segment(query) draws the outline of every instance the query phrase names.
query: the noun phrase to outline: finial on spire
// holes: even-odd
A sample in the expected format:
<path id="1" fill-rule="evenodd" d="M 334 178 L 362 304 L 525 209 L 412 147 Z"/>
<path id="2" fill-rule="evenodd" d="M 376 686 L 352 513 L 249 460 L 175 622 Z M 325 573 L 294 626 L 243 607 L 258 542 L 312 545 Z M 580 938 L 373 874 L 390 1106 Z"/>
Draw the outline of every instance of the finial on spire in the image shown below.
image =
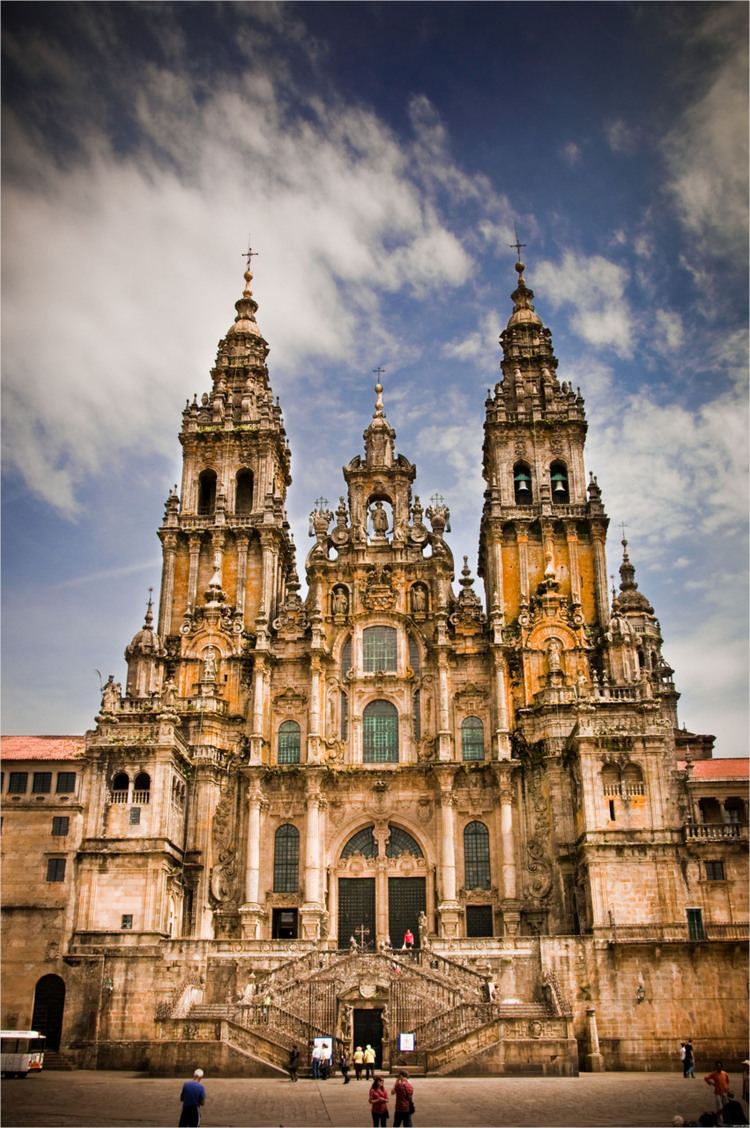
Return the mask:
<path id="1" fill-rule="evenodd" d="M 144 627 L 147 628 L 151 628 L 153 621 L 153 614 L 152 610 L 153 604 L 152 596 L 153 592 L 153 588 L 149 586 L 148 593 L 149 591 Z"/>
<path id="2" fill-rule="evenodd" d="M 248 247 L 246 251 L 242 252 L 242 256 L 246 261 L 246 269 L 244 274 L 245 286 L 244 292 L 247 296 L 251 294 L 250 285 L 253 276 L 251 270 L 252 262 L 252 258 L 258 256 L 259 252 L 252 251 L 251 244 L 250 235 L 248 235 Z"/>
<path id="3" fill-rule="evenodd" d="M 383 388 L 380 378 L 382 374 L 387 370 L 383 367 L 379 366 L 372 372 L 377 376 L 378 380 L 374 388 L 376 395 L 374 418 L 382 416 L 384 412 L 384 407 L 382 398 Z"/>
<path id="4" fill-rule="evenodd" d="M 514 229 L 516 238 L 516 242 L 514 244 L 510 244 L 509 247 L 516 250 L 517 260 L 517 264 L 521 266 L 521 270 L 523 270 L 523 266 L 521 262 L 520 250 L 528 245 L 519 241 L 519 238 L 517 225 L 514 223 Z"/>

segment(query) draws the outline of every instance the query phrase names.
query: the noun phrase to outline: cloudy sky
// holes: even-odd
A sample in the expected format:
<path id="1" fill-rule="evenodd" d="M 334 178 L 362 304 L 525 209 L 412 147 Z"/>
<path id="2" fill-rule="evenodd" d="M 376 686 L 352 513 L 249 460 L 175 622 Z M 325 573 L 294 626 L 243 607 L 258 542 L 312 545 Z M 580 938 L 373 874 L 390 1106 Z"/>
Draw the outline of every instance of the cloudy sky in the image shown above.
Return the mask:
<path id="1" fill-rule="evenodd" d="M 3 728 L 5 732 L 75 733 L 90 727 L 99 702 L 98 671 L 124 679 L 123 648 L 142 622 L 148 587 L 160 584 L 158 528 L 169 486 L 179 478 L 179 416 L 186 397 L 207 389 L 217 342 L 232 322 L 249 232 L 256 251 L 254 291 L 292 447 L 294 483 L 287 499 L 301 563 L 309 547 L 306 516 L 319 493 L 335 501 L 344 488 L 340 467 L 359 451 L 374 400 L 372 368 L 383 365 L 387 416 L 398 432 L 397 448 L 418 464 L 417 490 L 425 499 L 438 489 L 451 505 L 454 553 L 475 567 L 481 499 L 481 430 L 486 389 L 498 379 L 498 334 L 510 314 L 516 224 L 539 314 L 551 329 L 562 378 L 580 386 L 590 418 L 586 465 L 597 474 L 610 518 L 609 571 L 616 574 L 624 521 L 640 587 L 656 606 L 682 698 L 679 716 L 689 729 L 718 734 L 718 755 L 747 754 L 747 6 L 740 3 L 424 3 L 8 4 L 4 5 L 3 364 Z"/>

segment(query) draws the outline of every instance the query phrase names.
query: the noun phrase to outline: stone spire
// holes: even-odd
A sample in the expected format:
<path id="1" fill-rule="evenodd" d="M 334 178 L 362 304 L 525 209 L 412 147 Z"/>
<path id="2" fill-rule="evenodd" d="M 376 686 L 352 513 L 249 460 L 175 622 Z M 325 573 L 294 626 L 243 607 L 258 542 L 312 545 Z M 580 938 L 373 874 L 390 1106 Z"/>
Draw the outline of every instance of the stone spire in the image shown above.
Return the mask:
<path id="1" fill-rule="evenodd" d="M 621 542 L 623 547 L 623 558 L 619 570 L 621 579 L 620 586 L 620 591 L 616 598 L 617 610 L 624 611 L 642 611 L 653 615 L 653 608 L 646 597 L 638 589 L 638 585 L 635 579 L 635 568 L 631 561 L 627 550 L 628 542 L 624 537 Z"/>
<path id="2" fill-rule="evenodd" d="M 378 382 L 375 386 L 376 400 L 372 421 L 363 434 L 365 445 L 366 462 L 368 467 L 374 467 L 378 466 L 387 468 L 393 465 L 395 455 L 394 444 L 396 435 L 395 431 L 388 422 L 385 416 L 382 394 L 383 390 L 382 384 Z"/>

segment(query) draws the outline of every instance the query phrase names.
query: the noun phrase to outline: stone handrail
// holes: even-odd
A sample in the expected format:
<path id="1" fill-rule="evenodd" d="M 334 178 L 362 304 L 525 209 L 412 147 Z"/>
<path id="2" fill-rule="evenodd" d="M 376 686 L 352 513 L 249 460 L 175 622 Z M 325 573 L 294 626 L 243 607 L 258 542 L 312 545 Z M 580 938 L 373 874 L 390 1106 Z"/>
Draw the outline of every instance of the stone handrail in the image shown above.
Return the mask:
<path id="1" fill-rule="evenodd" d="M 398 963 L 404 966 L 412 966 L 416 965 L 425 973 L 436 972 L 440 974 L 449 976 L 452 986 L 471 990 L 476 992 L 482 999 L 486 982 L 486 977 L 462 965 L 427 948 L 415 950 L 409 954 L 401 952 L 394 952 L 393 957 Z"/>
<path id="2" fill-rule="evenodd" d="M 685 839 L 706 839 L 710 840 L 737 839 L 747 835 L 748 826 L 737 823 L 694 823 L 685 825 Z"/>
<path id="3" fill-rule="evenodd" d="M 750 927 L 749 923 L 719 922 L 714 923 L 703 921 L 701 935 L 690 932 L 687 923 L 652 924 L 636 925 L 616 925 L 604 933 L 607 939 L 614 943 L 663 942 L 695 942 L 729 940 L 746 941 L 750 934 Z"/>

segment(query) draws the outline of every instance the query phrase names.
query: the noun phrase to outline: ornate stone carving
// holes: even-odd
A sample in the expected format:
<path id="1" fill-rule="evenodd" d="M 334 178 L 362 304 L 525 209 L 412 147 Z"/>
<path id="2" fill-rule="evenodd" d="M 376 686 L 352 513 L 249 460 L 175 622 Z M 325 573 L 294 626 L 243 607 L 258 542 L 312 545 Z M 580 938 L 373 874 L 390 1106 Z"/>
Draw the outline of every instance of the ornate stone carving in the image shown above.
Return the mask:
<path id="1" fill-rule="evenodd" d="M 361 590 L 362 599 L 366 607 L 371 610 L 383 611 L 389 609 L 394 605 L 396 594 L 393 588 L 391 565 L 385 565 L 381 567 L 377 565 L 372 565 L 368 567 L 368 572 L 364 587 Z"/>

